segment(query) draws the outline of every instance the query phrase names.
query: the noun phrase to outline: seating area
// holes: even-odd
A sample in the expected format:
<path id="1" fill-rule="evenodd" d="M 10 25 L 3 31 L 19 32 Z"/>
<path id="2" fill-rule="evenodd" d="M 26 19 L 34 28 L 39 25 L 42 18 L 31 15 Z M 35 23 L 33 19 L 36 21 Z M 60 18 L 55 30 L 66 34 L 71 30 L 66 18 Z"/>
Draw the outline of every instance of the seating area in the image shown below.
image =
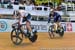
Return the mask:
<path id="1" fill-rule="evenodd" d="M 58 12 L 60 15 L 62 15 L 62 18 L 70 18 L 75 16 L 75 3 L 70 2 L 69 0 L 68 2 L 65 1 L 65 2 L 61 2 L 58 5 L 57 4 L 55 4 L 55 7 L 53 6 L 55 8 L 56 12 Z M 28 5 L 28 4 L 24 4 L 25 5 L 25 11 L 29 12 L 32 16 L 44 16 L 44 17 L 48 17 L 49 14 L 50 12 L 50 10 L 53 7 L 50 5 L 50 6 L 45 6 L 45 5 L 34 5 L 34 4 L 32 4 L 31 3 Z M 2 3 L 0 2 L 0 14 L 7 14 L 8 15 L 11 14 L 12 16 L 13 12 L 14 12 L 14 10 L 19 10 L 19 3 L 18 4 L 14 4 L 15 2 L 13 3 L 8 2 L 8 3 Z M 30 1 L 29 0 L 27 1 L 26 0 L 24 2 L 25 3 L 29 1 L 29 2 L 32 2 Z M 19 1 L 16 1 L 16 2 L 19 2 Z M 20 0 L 21 1 L 21 0 Z M 11 12 L 11 13 L 10 13 Z M 74 18 L 73 19 L 74 19 Z"/>

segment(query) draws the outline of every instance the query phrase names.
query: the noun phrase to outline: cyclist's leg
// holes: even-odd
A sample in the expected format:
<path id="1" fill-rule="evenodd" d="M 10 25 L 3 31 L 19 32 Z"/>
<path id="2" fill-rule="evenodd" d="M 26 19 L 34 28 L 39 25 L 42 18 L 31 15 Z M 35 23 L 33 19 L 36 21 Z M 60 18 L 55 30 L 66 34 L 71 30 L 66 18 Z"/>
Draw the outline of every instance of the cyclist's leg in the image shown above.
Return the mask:
<path id="1" fill-rule="evenodd" d="M 31 29 L 30 22 L 28 21 L 26 21 L 26 27 L 29 31 L 31 34 L 31 36 L 33 36 L 32 27 Z"/>
<path id="2" fill-rule="evenodd" d="M 61 24 L 60 22 L 56 22 L 55 21 L 54 26 L 55 31 L 59 28 L 60 30 Z"/>
<path id="3" fill-rule="evenodd" d="M 56 31 L 58 26 L 56 22 L 54 24 L 54 30 Z"/>
<path id="4" fill-rule="evenodd" d="M 57 22 L 58 29 L 62 28 L 61 27 L 61 23 L 59 22 Z"/>
<path id="5" fill-rule="evenodd" d="M 23 17 L 20 17 L 19 22 L 20 26 L 21 26 L 21 30 L 23 30 L 26 35 L 25 31 L 26 32 L 25 28 L 23 26 L 20 25 L 26 24 L 26 21 L 23 22 Z"/>
<path id="6" fill-rule="evenodd" d="M 33 35 L 32 29 L 30 25 L 31 25 L 31 15 L 29 13 L 27 16 L 26 26 L 29 31 L 31 34 L 32 37 Z"/>

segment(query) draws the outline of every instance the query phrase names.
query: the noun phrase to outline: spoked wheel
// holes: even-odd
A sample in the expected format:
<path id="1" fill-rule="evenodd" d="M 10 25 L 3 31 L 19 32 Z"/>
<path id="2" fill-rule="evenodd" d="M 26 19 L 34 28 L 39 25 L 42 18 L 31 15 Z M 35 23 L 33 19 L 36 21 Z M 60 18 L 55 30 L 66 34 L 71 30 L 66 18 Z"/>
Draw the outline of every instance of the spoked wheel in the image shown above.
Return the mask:
<path id="1" fill-rule="evenodd" d="M 54 34 L 53 29 L 50 25 L 48 32 L 50 38 L 53 39 L 54 38 Z"/>
<path id="2" fill-rule="evenodd" d="M 49 34 L 49 36 L 52 40 L 54 37 L 54 33 L 52 32 L 48 32 Z"/>
<path id="3" fill-rule="evenodd" d="M 11 33 L 11 39 L 14 44 L 17 45 L 21 44 L 21 43 L 23 40 L 23 34 L 21 34 L 21 32 L 19 30 L 13 29 Z"/>

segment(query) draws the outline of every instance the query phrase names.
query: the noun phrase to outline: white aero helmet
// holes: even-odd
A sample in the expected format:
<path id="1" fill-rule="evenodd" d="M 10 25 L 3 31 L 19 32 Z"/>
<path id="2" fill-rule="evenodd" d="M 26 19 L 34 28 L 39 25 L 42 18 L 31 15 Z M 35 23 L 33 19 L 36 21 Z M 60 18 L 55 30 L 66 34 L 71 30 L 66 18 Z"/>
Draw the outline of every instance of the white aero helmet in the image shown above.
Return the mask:
<path id="1" fill-rule="evenodd" d="M 19 10 L 18 10 L 21 16 L 25 16 L 25 6 L 21 4 L 19 4 Z"/>
<path id="2" fill-rule="evenodd" d="M 20 13 L 25 13 L 25 10 L 19 10 Z"/>
<path id="3" fill-rule="evenodd" d="M 25 16 L 25 10 L 19 10 L 19 12 L 22 17 Z"/>
<path id="4" fill-rule="evenodd" d="M 25 16 L 25 18 L 28 14 L 28 12 L 24 10 L 19 10 L 20 15 L 23 17 Z"/>

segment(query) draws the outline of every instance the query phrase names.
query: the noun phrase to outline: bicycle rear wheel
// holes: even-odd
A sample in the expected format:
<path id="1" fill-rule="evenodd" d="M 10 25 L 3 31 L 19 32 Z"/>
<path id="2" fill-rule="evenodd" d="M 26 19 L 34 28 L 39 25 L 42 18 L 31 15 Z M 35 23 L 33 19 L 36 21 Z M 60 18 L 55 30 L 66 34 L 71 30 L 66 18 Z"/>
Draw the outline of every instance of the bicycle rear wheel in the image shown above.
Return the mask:
<path id="1" fill-rule="evenodd" d="M 37 39 L 38 38 L 37 31 L 34 31 L 33 33 L 34 35 L 31 39 L 29 36 L 29 40 L 32 42 L 35 42 Z"/>
<path id="2" fill-rule="evenodd" d="M 60 37 L 63 37 L 64 33 L 64 28 L 62 27 L 59 32 Z"/>

